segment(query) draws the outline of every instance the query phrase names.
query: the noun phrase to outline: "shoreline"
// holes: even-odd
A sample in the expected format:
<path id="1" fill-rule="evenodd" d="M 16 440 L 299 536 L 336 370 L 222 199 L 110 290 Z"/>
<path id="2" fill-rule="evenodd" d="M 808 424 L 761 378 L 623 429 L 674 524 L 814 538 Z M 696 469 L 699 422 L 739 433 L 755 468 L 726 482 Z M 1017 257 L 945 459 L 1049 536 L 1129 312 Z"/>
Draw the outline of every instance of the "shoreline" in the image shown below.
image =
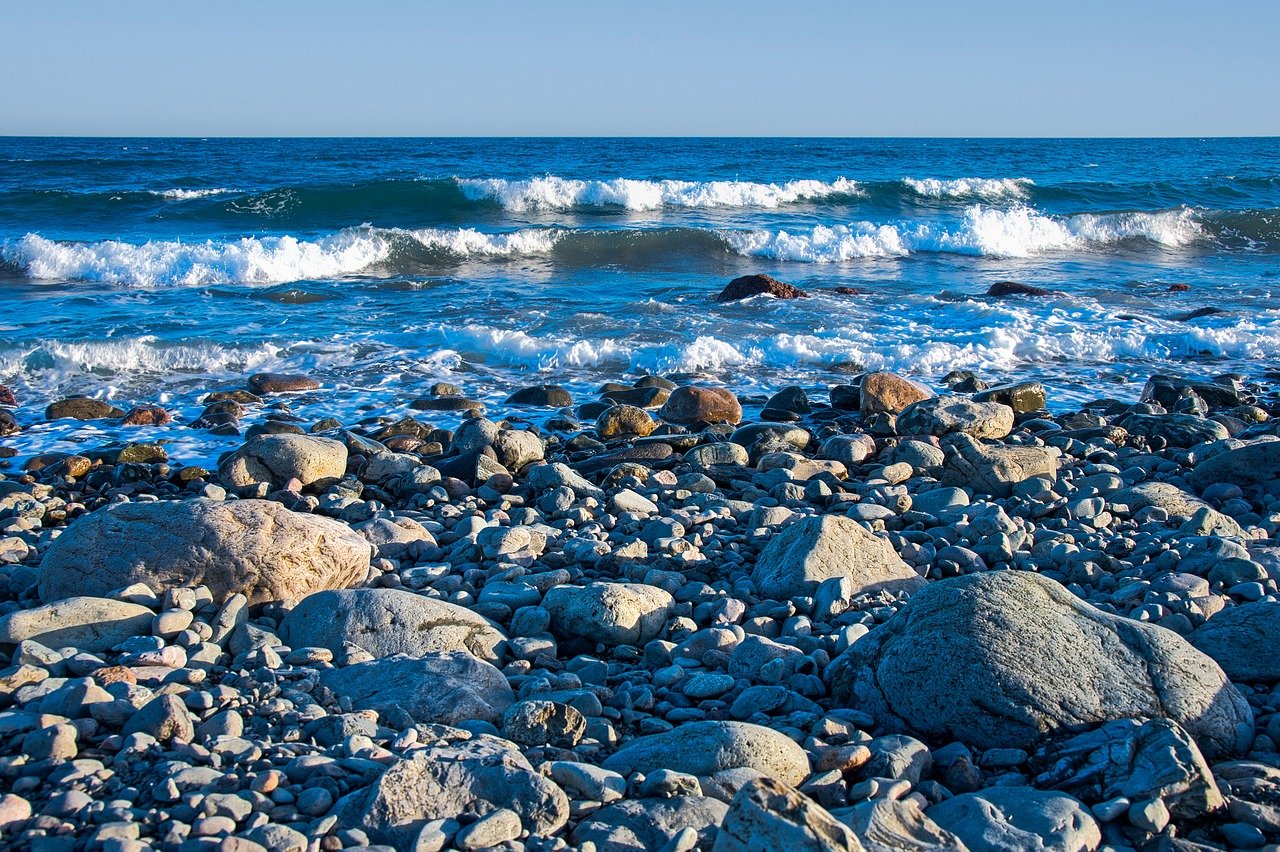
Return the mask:
<path id="1" fill-rule="evenodd" d="M 870 373 L 811 397 L 796 386 L 762 401 L 645 376 L 586 402 L 555 386 L 529 386 L 498 405 L 442 383 L 411 405 L 416 420 L 370 414 L 361 424 L 298 418 L 287 401 L 326 391 L 307 376 L 255 375 L 241 390 L 210 393 L 193 428 L 217 431 L 234 450 L 201 470 L 146 439 L 160 426 L 137 425 L 134 446 L 0 468 L 0 644 L 14 664 L 1 672 L 0 839 L 17 844 L 91 838 L 114 849 L 403 848 L 738 848 L 800 836 L 830 848 L 980 848 L 997 812 L 1015 829 L 1075 848 L 1141 848 L 1167 837 L 1247 849 L 1278 842 L 1280 659 L 1269 647 L 1280 626 L 1280 448 L 1275 380 L 1151 380 L 1138 401 L 1056 412 L 1038 382 L 989 388 L 976 375 L 952 374 L 942 396 L 892 373 Z M 59 410 L 163 423 L 169 412 L 63 400 Z"/>

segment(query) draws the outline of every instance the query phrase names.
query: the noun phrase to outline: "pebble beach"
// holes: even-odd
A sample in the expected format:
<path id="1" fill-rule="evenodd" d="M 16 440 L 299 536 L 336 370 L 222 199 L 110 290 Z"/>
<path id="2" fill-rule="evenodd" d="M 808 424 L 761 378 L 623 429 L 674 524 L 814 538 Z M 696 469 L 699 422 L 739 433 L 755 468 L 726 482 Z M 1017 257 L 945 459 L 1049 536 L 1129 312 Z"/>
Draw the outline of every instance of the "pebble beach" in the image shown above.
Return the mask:
<path id="1" fill-rule="evenodd" d="M 1280 374 L 1157 374 L 1115 396 L 1063 403 L 1043 383 L 958 370 L 930 381 L 879 370 L 763 394 L 675 374 L 621 374 L 592 393 L 541 382 L 506 388 L 438 381 L 403 413 L 321 417 L 333 390 L 309 374 L 251 374 L 179 400 L 22 399 L 0 386 L 0 649 L 0 842 L 6 849 L 71 850 L 609 850 L 1171 850 L 1280 849 L 1280 432 Z M 758 304 L 806 295 L 773 277 L 735 278 L 719 296 Z M 78 447 L 43 451 L 32 438 L 49 422 L 87 428 Z M 184 434 L 213 435 L 226 447 L 215 457 L 183 458 Z M 991 298 L 1035 300 L 1054 296 L 1006 287 Z"/>

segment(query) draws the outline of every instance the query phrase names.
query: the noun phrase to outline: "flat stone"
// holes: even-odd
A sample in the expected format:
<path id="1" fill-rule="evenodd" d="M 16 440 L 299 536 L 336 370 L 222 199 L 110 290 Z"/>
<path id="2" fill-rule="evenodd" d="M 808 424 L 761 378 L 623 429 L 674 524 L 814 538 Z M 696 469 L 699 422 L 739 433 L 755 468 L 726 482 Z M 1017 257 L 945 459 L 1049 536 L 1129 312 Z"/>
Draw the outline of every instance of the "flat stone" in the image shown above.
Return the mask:
<path id="1" fill-rule="evenodd" d="M 150 609 L 141 605 L 105 598 L 77 596 L 29 609 L 16 611 L 0 618 L 0 644 L 16 644 L 25 640 L 34 640 L 50 648 L 73 647 L 83 651 L 99 652 L 108 650 L 131 636 L 149 635 L 154 615 Z"/>

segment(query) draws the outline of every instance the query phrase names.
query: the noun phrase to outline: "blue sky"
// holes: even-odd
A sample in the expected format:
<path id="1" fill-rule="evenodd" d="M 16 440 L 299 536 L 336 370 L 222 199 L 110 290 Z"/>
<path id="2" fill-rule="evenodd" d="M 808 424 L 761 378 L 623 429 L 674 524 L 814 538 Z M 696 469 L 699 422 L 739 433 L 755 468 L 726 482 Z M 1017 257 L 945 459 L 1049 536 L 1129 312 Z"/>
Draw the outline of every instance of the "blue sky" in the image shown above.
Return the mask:
<path id="1" fill-rule="evenodd" d="M 0 0 L 5 28 L 0 75 L 7 85 L 0 134 L 171 135 L 796 135 L 909 136 L 1278 135 L 1280 126 L 1280 2 L 1155 2 L 1074 0 L 1006 2 L 787 2 L 783 0 L 595 2 L 410 2 L 403 0 L 348 2 L 133 0 Z"/>

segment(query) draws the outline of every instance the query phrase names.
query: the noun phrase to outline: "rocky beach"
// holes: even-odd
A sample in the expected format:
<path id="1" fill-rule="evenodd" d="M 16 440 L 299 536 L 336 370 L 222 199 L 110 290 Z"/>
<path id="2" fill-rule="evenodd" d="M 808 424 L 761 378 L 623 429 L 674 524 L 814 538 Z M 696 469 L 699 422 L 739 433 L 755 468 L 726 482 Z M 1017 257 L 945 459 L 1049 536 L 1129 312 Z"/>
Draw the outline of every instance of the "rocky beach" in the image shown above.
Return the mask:
<path id="1" fill-rule="evenodd" d="M 591 395 L 549 383 L 496 388 L 463 371 L 411 403 L 412 416 L 368 410 L 358 419 L 323 416 L 332 390 L 308 374 L 254 374 L 181 400 L 21 399 L 0 388 L 0 684 L 0 845 L 38 852 L 436 850 L 865 850 L 873 852 L 1280 849 L 1280 430 L 1280 373 L 1155 375 L 1110 397 L 1065 406 L 1039 381 L 1003 381 L 959 369 L 929 384 L 886 370 L 764 393 L 682 375 L 621 374 Z M 42 421 L 91 426 L 75 452 L 37 447 Z M 214 460 L 183 458 L 183 434 L 214 435 L 229 448 Z M 733 282 L 721 297 L 795 296 L 760 278 Z"/>

